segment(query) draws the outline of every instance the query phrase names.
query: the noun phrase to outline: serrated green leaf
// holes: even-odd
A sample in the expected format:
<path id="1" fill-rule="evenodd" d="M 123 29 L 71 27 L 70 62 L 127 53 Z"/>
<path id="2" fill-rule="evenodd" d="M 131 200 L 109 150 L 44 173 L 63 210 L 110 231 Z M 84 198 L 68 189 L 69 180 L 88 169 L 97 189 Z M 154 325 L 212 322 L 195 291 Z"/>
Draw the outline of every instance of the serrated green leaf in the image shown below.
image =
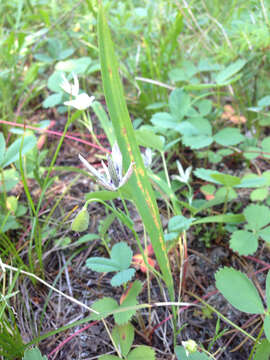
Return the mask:
<path id="1" fill-rule="evenodd" d="M 213 175 L 218 174 L 219 174 L 223 176 L 223 174 L 215 170 L 206 169 L 202 168 L 197 168 L 199 169 L 194 170 L 193 174 L 194 174 L 199 178 L 203 180 L 207 181 L 221 185 L 221 183 L 213 178 Z"/>
<path id="2" fill-rule="evenodd" d="M 268 207 L 264 205 L 252 204 L 245 208 L 243 212 L 247 222 L 248 222 L 249 227 L 257 231 L 267 225 L 270 221 L 270 211 Z"/>
<path id="3" fill-rule="evenodd" d="M 111 252 L 111 259 L 119 264 L 119 270 L 124 270 L 128 268 L 130 266 L 133 254 L 133 253 L 130 247 L 124 242 L 121 242 L 114 245 Z"/>
<path id="4" fill-rule="evenodd" d="M 244 312 L 252 314 L 264 314 L 264 309 L 262 301 L 256 288 L 250 279 L 243 273 L 232 268 L 225 267 L 225 268 L 219 270 L 215 275 L 216 282 L 216 286 L 225 298 L 237 309 Z"/>
<path id="5" fill-rule="evenodd" d="M 235 231 L 232 235 L 230 241 L 230 248 L 234 251 L 238 253 L 240 255 L 245 255 L 245 256 L 253 254 L 257 249 L 258 245 L 258 236 L 248 231 L 242 230 L 238 230 L 240 231 Z"/>
<path id="6" fill-rule="evenodd" d="M 235 128 L 229 128 L 229 127 L 219 131 L 219 132 L 215 134 L 214 139 L 217 143 L 223 146 L 231 146 L 236 145 L 243 141 L 245 138 L 240 132 L 240 130 Z"/>
<path id="7" fill-rule="evenodd" d="M 256 345 L 256 350 L 255 355 L 253 360 L 269 360 L 270 354 L 270 342 L 266 339 L 260 340 L 261 342 Z"/>
<path id="8" fill-rule="evenodd" d="M 186 114 L 190 107 L 191 100 L 189 94 L 186 93 L 183 89 L 177 88 L 171 92 L 169 99 L 169 105 L 171 113 L 176 121 L 181 121 Z"/>
<path id="9" fill-rule="evenodd" d="M 264 332 L 268 341 L 270 341 L 270 314 L 267 313 L 265 316 L 264 323 Z"/>
<path id="10" fill-rule="evenodd" d="M 134 328 L 132 324 L 130 323 L 126 323 L 128 324 L 121 325 L 117 325 L 113 328 L 112 333 L 112 337 L 117 347 L 120 351 L 122 356 L 126 357 L 128 354 L 130 350 L 133 343 L 134 337 Z"/>
<path id="11" fill-rule="evenodd" d="M 119 307 L 116 301 L 116 300 L 113 299 L 108 297 L 105 297 L 101 299 L 92 304 L 91 307 L 94 310 L 100 314 L 97 314 L 93 312 L 90 316 L 90 319 L 93 320 L 99 320 L 106 317 Z"/>
<path id="12" fill-rule="evenodd" d="M 196 218 L 187 218 L 181 215 L 178 215 L 173 217 L 169 220 L 168 227 L 169 232 L 179 232 L 184 230 L 188 230 L 188 229 L 192 223 L 195 219 Z"/>
<path id="13" fill-rule="evenodd" d="M 135 269 L 131 268 L 130 268 L 128 269 L 127 269 L 120 271 L 115 275 L 113 277 L 110 282 L 113 287 L 119 286 L 126 283 L 131 280 L 135 273 Z"/>
<path id="14" fill-rule="evenodd" d="M 157 150 L 161 152 L 164 150 L 164 138 L 155 134 L 155 133 L 149 130 L 145 129 L 140 129 L 135 132 L 137 142 L 140 146 L 149 147 L 155 150 Z"/>
<path id="15" fill-rule="evenodd" d="M 82 209 L 76 216 L 73 221 L 71 227 L 72 230 L 78 232 L 82 232 L 87 230 L 89 225 L 89 211 L 88 213 L 87 209 Z"/>
<path id="16" fill-rule="evenodd" d="M 24 354 L 23 360 L 47 360 L 47 357 L 42 355 L 39 349 L 35 347 L 36 348 L 28 349 L 26 350 Z"/>
<path id="17" fill-rule="evenodd" d="M 99 257 L 93 257 L 86 260 L 86 266 L 92 270 L 98 272 L 113 272 L 120 271 L 120 265 L 116 262 L 112 261 L 111 259 Z"/>
<path id="18" fill-rule="evenodd" d="M 185 146 L 189 147 L 194 150 L 203 148 L 209 146 L 213 142 L 213 138 L 211 136 L 205 135 L 195 135 L 193 136 L 184 136 L 182 140 L 182 141 Z"/>
<path id="19" fill-rule="evenodd" d="M 265 228 L 264 229 L 259 231 L 258 234 L 264 241 L 269 242 L 270 242 L 270 226 L 269 226 Z"/>
<path id="20" fill-rule="evenodd" d="M 125 299 L 119 307 L 119 309 L 122 309 L 135 306 L 138 302 L 137 301 L 137 297 L 141 291 L 142 289 L 142 284 L 139 280 L 135 280 L 130 289 L 129 289 Z M 122 312 L 116 313 L 114 316 L 115 322 L 120 325 L 128 322 L 131 318 L 136 312 L 135 308 L 134 310 L 132 309 L 133 310 L 129 310 Z"/>
<path id="21" fill-rule="evenodd" d="M 154 360 L 156 359 L 155 355 L 155 351 L 151 347 L 145 346 L 138 346 L 130 352 L 127 358 L 127 360 Z"/>
<path id="22" fill-rule="evenodd" d="M 262 201 L 266 199 L 268 195 L 268 189 L 266 186 L 265 188 L 261 188 L 253 190 L 250 195 L 251 202 L 252 201 Z"/>

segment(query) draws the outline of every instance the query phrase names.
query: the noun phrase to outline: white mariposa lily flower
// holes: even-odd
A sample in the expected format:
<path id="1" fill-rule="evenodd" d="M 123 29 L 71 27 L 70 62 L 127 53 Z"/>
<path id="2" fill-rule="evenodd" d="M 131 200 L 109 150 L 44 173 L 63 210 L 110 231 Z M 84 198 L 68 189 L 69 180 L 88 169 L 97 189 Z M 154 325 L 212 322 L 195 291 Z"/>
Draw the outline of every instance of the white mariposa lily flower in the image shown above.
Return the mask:
<path id="1" fill-rule="evenodd" d="M 174 175 L 173 174 L 172 179 L 180 181 L 180 182 L 188 184 L 190 176 L 192 170 L 192 166 L 188 167 L 184 172 L 184 170 L 180 162 L 178 160 L 177 162 L 177 166 L 179 174 L 180 175 Z"/>
<path id="2" fill-rule="evenodd" d="M 62 75 L 63 81 L 60 86 L 66 93 L 75 97 L 75 99 L 68 101 L 63 102 L 66 106 L 70 106 L 73 107 L 78 110 L 83 110 L 87 109 L 91 105 L 95 98 L 94 96 L 89 97 L 86 93 L 83 93 L 79 94 L 79 83 L 78 78 L 76 74 L 73 74 L 73 76 L 74 84 L 71 84 L 64 75 Z"/>
<path id="3" fill-rule="evenodd" d="M 117 143 L 115 142 L 112 149 L 112 154 L 108 156 L 108 165 L 107 167 L 102 160 L 102 164 L 105 174 L 105 176 L 99 172 L 92 166 L 88 162 L 83 156 L 79 154 L 79 158 L 86 168 L 87 168 L 91 175 L 95 177 L 98 183 L 107 189 L 111 191 L 115 191 L 122 187 L 129 179 L 133 172 L 133 167 L 134 163 L 131 163 L 125 175 L 122 175 L 122 155 L 119 148 Z"/>

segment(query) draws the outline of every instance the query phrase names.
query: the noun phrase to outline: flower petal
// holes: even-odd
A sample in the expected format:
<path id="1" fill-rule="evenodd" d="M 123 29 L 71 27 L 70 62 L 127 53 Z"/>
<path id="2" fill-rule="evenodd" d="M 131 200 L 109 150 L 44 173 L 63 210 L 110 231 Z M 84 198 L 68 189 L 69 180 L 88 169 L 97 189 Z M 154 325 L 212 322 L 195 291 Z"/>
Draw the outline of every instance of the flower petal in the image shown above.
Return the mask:
<path id="1" fill-rule="evenodd" d="M 119 188 L 125 184 L 129 179 L 131 176 L 133 172 L 133 165 L 136 163 L 131 163 L 126 173 L 122 179 L 121 180 L 118 187 Z"/>
<path id="2" fill-rule="evenodd" d="M 95 98 L 94 96 L 89 97 L 86 93 L 81 93 L 83 94 L 80 94 L 73 100 L 68 101 L 64 102 L 65 105 L 73 107 L 77 109 L 78 110 L 83 110 L 87 109 L 91 105 Z"/>
<path id="3" fill-rule="evenodd" d="M 112 148 L 112 153 L 111 155 L 114 167 L 117 173 L 119 179 L 123 178 L 122 177 L 122 155 L 118 145 L 117 142 L 115 142 Z"/>

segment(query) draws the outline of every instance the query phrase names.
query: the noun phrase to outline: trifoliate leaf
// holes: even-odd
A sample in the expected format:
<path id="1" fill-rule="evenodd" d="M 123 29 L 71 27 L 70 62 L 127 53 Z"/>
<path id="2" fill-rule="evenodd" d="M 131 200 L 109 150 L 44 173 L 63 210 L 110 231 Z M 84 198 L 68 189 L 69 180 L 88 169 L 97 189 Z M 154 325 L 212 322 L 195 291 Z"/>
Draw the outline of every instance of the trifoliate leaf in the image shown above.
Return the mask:
<path id="1" fill-rule="evenodd" d="M 221 269 L 215 274 L 216 284 L 217 289 L 221 292 L 224 297 L 237 309 L 244 312 L 254 314 L 264 314 L 264 309 L 262 301 L 256 288 L 250 279 L 243 273 L 232 268 L 224 267 L 226 268 Z"/>

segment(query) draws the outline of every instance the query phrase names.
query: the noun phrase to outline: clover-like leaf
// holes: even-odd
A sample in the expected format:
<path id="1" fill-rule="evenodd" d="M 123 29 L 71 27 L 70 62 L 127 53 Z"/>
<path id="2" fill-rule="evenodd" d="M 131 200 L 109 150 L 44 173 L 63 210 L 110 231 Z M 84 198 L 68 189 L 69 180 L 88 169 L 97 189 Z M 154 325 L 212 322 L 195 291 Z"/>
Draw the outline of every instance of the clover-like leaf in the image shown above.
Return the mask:
<path id="1" fill-rule="evenodd" d="M 264 309 L 262 301 L 256 288 L 250 279 L 243 273 L 232 268 L 225 267 L 219 270 L 215 275 L 216 282 L 216 286 L 225 298 L 237 309 L 244 312 L 252 314 L 264 314 Z"/>
<path id="2" fill-rule="evenodd" d="M 257 249 L 258 245 L 258 236 L 248 231 L 244 230 L 234 231 L 233 233 L 230 240 L 230 246 L 232 250 L 236 252 L 240 255 L 250 255 L 254 253 Z"/>

